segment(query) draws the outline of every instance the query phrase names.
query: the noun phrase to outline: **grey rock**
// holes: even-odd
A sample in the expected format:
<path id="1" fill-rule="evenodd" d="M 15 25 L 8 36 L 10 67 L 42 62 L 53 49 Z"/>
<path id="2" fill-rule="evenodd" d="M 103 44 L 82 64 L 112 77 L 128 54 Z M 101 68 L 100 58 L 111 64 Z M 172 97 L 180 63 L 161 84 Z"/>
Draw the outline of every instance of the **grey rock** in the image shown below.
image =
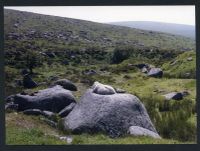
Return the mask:
<path id="1" fill-rule="evenodd" d="M 144 66 L 141 70 L 142 73 L 148 73 L 148 69 L 145 67 Z"/>
<path id="2" fill-rule="evenodd" d="M 63 87 L 65 89 L 73 91 L 77 91 L 77 87 L 69 80 L 65 79 L 59 79 L 61 80 L 57 80 L 56 83 L 55 81 L 53 85 L 59 85 Z"/>
<path id="3" fill-rule="evenodd" d="M 129 128 L 128 133 L 135 136 L 147 136 L 152 137 L 157 139 L 161 139 L 161 137 L 156 133 L 147 129 L 140 127 L 136 126 L 132 126 L 130 127 Z"/>
<path id="4" fill-rule="evenodd" d="M 90 70 L 86 70 L 82 72 L 82 74 L 87 75 L 96 75 L 97 73 L 95 70 L 91 69 Z"/>
<path id="5" fill-rule="evenodd" d="M 64 117 L 65 117 L 72 111 L 76 104 L 77 103 L 72 102 L 71 104 L 67 106 L 58 113 L 59 116 L 63 118 Z"/>
<path id="6" fill-rule="evenodd" d="M 159 68 L 151 68 L 149 72 L 147 74 L 149 77 L 162 78 L 163 74 L 163 71 Z"/>
<path id="7" fill-rule="evenodd" d="M 37 83 L 31 79 L 31 78 L 28 74 L 24 76 L 23 79 L 23 86 L 26 88 L 32 88 L 37 87 Z"/>
<path id="8" fill-rule="evenodd" d="M 126 91 L 122 89 L 118 88 L 115 88 L 116 93 L 126 93 Z"/>
<path id="9" fill-rule="evenodd" d="M 145 128 L 156 133 L 157 132 L 152 123 L 150 119 L 144 106 L 136 96 L 129 94 L 123 94 L 117 93 L 110 95 L 100 95 L 93 92 L 93 89 L 88 89 L 86 93 L 82 96 L 80 100 L 71 112 L 64 118 L 63 123 L 64 130 L 70 131 L 75 134 L 84 133 L 95 133 L 102 132 L 106 133 L 111 137 L 116 137 L 121 136 L 127 134 L 129 127 L 134 125 Z"/>
<path id="10" fill-rule="evenodd" d="M 194 59 L 192 57 L 188 57 L 187 60 L 188 61 L 192 61 Z"/>
<path id="11" fill-rule="evenodd" d="M 143 67 L 148 67 L 150 65 L 142 63 L 141 64 L 137 64 L 133 65 L 140 69 L 145 68 Z"/>
<path id="12" fill-rule="evenodd" d="M 179 100 L 183 99 L 183 94 L 180 92 L 173 92 L 163 95 L 167 100 L 174 99 L 175 100 Z"/>
<path id="13" fill-rule="evenodd" d="M 13 96 L 12 95 L 13 102 L 14 104 L 18 104 L 18 109 L 19 111 L 23 111 L 29 109 L 37 109 L 50 111 L 58 113 L 59 112 L 64 108 L 73 102 L 76 102 L 74 97 L 70 91 L 65 89 L 58 85 L 51 88 L 40 90 L 38 92 L 34 93 L 31 95 L 25 95 L 17 94 Z"/>
<path id="14" fill-rule="evenodd" d="M 102 95 L 108 95 L 115 94 L 116 93 L 113 87 L 110 87 L 112 86 L 102 84 L 96 81 L 96 83 L 95 81 L 92 87 L 93 91 L 93 93 L 94 93 Z"/>
<path id="15" fill-rule="evenodd" d="M 73 138 L 69 136 L 62 136 L 60 137 L 59 138 L 59 139 L 65 141 L 69 144 L 71 144 L 73 140 Z"/>

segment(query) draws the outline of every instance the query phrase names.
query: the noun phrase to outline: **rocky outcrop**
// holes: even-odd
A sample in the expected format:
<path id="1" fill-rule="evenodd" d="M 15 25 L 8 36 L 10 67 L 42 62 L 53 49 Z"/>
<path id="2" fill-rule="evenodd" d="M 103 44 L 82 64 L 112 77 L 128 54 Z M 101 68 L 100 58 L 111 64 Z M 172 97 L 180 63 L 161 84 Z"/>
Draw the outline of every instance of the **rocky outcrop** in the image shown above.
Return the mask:
<path id="1" fill-rule="evenodd" d="M 91 133 L 102 132 L 106 133 L 111 137 L 116 137 L 127 134 L 127 132 L 131 126 L 136 126 L 144 128 L 157 134 L 157 132 L 152 123 L 150 119 L 144 106 L 136 96 L 129 94 L 123 93 L 125 94 L 116 93 L 111 86 L 104 85 L 100 83 L 95 82 L 91 89 L 88 89 L 86 93 L 84 94 L 71 112 L 65 117 L 63 122 L 64 130 L 71 131 L 74 133 L 84 133 L 86 132 Z M 103 96 L 102 93 L 102 88 L 103 90 Z"/>
<path id="2" fill-rule="evenodd" d="M 67 106 L 73 102 L 75 103 L 76 102 L 74 97 L 70 91 L 65 89 L 58 85 L 51 88 L 40 90 L 39 91 L 32 94 L 24 94 L 26 95 L 21 94 L 17 94 L 7 98 L 13 102 L 13 104 L 18 104 L 18 111 L 23 111 L 29 109 L 37 109 L 50 111 L 58 113 L 59 112 Z"/>

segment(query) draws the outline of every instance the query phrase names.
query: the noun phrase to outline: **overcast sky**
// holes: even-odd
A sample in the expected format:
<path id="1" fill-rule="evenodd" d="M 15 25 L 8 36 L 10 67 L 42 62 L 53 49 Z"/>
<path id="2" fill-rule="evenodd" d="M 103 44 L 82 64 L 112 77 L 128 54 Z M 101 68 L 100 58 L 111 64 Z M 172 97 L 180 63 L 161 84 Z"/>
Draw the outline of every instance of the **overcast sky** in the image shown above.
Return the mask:
<path id="1" fill-rule="evenodd" d="M 43 14 L 58 16 L 67 17 L 86 20 L 98 22 L 103 23 L 107 22 L 128 21 L 153 21 L 162 22 L 175 23 L 182 24 L 195 25 L 195 6 L 190 5 L 192 6 L 65 6 L 43 7 L 44 6 L 36 7 L 31 7 L 33 6 L 27 7 L 4 7 L 6 8 L 25 11 L 38 13 Z"/>

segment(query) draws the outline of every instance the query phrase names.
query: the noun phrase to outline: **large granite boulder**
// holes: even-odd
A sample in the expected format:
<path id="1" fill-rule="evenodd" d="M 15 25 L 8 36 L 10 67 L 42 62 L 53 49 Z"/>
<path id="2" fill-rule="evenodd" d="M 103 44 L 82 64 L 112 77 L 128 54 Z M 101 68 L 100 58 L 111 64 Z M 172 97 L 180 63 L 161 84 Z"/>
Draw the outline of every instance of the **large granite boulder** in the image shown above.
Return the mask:
<path id="1" fill-rule="evenodd" d="M 163 73 L 162 69 L 158 68 L 151 68 L 149 72 L 147 74 L 148 76 L 158 78 L 162 78 L 163 74 Z"/>
<path id="2" fill-rule="evenodd" d="M 61 80 L 57 80 L 56 83 L 55 81 L 53 85 L 59 85 L 63 87 L 65 89 L 73 91 L 77 91 L 77 87 L 70 81 L 66 79 L 59 79 Z"/>
<path id="3" fill-rule="evenodd" d="M 74 97 L 70 91 L 65 89 L 61 86 L 58 86 L 58 85 L 51 88 L 43 89 L 45 90 L 40 90 L 30 95 L 28 94 L 24 94 L 26 95 L 20 94 L 12 95 L 12 99 L 10 98 L 8 99 L 13 101 L 13 103 L 18 105 L 18 111 L 23 111 L 29 109 L 37 109 L 50 111 L 58 113 L 59 112 L 67 106 L 73 102 L 76 102 Z"/>
<path id="4" fill-rule="evenodd" d="M 131 126 L 136 126 L 144 128 L 157 134 L 156 130 L 150 119 L 144 106 L 136 96 L 129 94 L 123 93 L 99 94 L 98 95 L 98 91 L 94 91 L 96 83 L 90 90 L 89 88 L 71 112 L 64 118 L 63 122 L 64 130 L 70 131 L 75 134 L 84 133 L 95 133 L 102 132 L 107 134 L 111 137 L 116 137 L 121 136 L 126 134 Z"/>

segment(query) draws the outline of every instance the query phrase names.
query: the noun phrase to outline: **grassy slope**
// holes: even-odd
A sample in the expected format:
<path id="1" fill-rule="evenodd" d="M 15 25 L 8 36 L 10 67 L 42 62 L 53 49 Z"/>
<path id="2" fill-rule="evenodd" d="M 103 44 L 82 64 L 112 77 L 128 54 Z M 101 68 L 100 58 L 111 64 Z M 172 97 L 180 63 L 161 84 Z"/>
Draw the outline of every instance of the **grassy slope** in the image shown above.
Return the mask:
<path id="1" fill-rule="evenodd" d="M 177 62 L 173 65 L 170 65 L 171 62 L 168 62 L 162 65 L 162 69 L 164 70 L 167 75 L 167 76 L 176 78 L 177 77 L 181 77 L 185 78 L 188 77 L 184 74 L 188 73 L 192 74 L 189 76 L 195 78 L 196 76 L 196 53 L 193 51 L 189 51 L 187 52 L 186 52 L 176 57 L 172 62 L 172 64 L 175 60 Z M 192 59 L 193 60 L 189 61 L 186 59 L 190 57 L 192 57 Z"/>
<path id="2" fill-rule="evenodd" d="M 55 32 L 58 36 L 58 33 L 64 33 L 69 30 L 73 32 L 73 36 L 80 35 L 80 31 L 84 31 L 88 32 L 87 39 L 88 39 L 94 42 L 90 43 L 87 42 L 82 38 L 79 39 L 79 45 L 83 48 L 88 46 L 89 43 L 90 46 L 94 45 L 98 45 L 99 47 L 103 47 L 109 50 L 110 49 L 112 50 L 116 43 L 121 43 L 128 44 L 125 42 L 129 41 L 130 44 L 137 43 L 141 43 L 148 47 L 155 46 L 161 49 L 169 49 L 180 50 L 184 48 L 194 49 L 195 41 L 188 38 L 163 33 L 155 32 L 150 33 L 150 32 L 137 29 L 134 29 L 126 27 L 122 27 L 86 21 L 74 19 L 58 17 L 43 15 L 36 14 L 11 10 L 4 10 L 5 15 L 4 20 L 5 28 L 4 30 L 6 35 L 11 32 L 22 33 L 26 33 L 31 30 L 35 30 L 43 33 L 48 31 Z M 67 42 L 61 39 L 57 39 L 56 41 L 50 42 L 45 39 L 34 39 L 38 45 L 42 44 L 43 46 L 47 45 L 50 47 L 55 47 L 55 43 L 57 48 L 66 48 L 70 42 L 68 40 Z M 103 40 L 101 40 L 105 37 L 112 40 L 112 44 L 111 45 Z M 13 25 L 17 22 L 19 22 L 19 28 L 13 28 Z M 77 47 L 77 41 L 75 44 L 71 44 L 72 46 Z"/>
<path id="3" fill-rule="evenodd" d="M 29 116 L 24 115 L 20 113 L 7 113 L 6 116 L 6 144 L 11 145 L 63 145 L 67 145 L 68 143 L 64 141 L 59 140 L 56 136 L 66 136 L 61 132 L 52 128 L 39 119 L 39 117 Z M 146 137 L 129 137 L 129 136 L 122 138 L 112 139 L 105 135 L 101 134 L 90 135 L 86 134 L 81 134 L 83 135 L 70 135 L 68 136 L 72 136 L 73 140 L 72 144 L 177 144 L 184 143 L 175 140 L 161 139 L 154 139 Z M 187 144 L 190 143 L 196 143 L 194 142 L 183 142 Z"/>

